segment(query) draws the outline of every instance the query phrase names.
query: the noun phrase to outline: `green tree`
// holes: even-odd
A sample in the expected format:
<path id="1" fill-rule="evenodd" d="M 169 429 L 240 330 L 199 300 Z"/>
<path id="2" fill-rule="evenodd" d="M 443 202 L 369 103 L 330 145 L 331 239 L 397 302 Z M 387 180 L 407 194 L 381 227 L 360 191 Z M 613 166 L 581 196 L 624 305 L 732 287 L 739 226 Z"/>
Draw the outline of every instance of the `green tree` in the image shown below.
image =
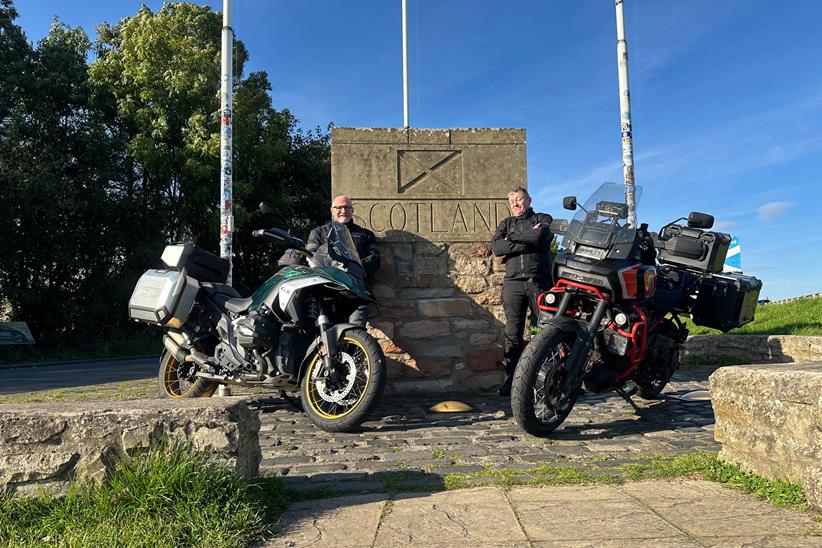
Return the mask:
<path id="1" fill-rule="evenodd" d="M 13 319 L 27 321 L 39 342 L 54 345 L 87 340 L 94 344 L 127 324 L 126 304 L 137 278 L 144 270 L 157 266 L 163 246 L 176 239 L 192 240 L 216 253 L 218 243 L 220 14 L 188 3 L 167 4 L 156 14 L 144 7 L 116 25 L 101 25 L 93 51 L 97 58 L 89 67 L 86 60 L 92 49 L 85 31 L 55 22 L 48 36 L 32 48 L 14 21 L 17 15 L 11 0 L 0 0 L 0 181 L 0 303 L 11 303 Z M 330 183 L 329 134 L 320 130 L 302 132 L 290 112 L 273 108 L 269 78 L 263 71 L 241 78 L 247 55 L 241 42 L 235 42 L 234 170 L 236 230 L 235 285 L 244 294 L 255 288 L 270 271 L 277 254 L 268 242 L 249 238 L 250 229 L 267 224 L 256 211 L 258 202 L 266 200 L 278 205 L 301 237 L 326 217 Z"/>
<path id="2" fill-rule="evenodd" d="M 216 253 L 219 229 L 219 84 L 221 15 L 205 7 L 185 3 L 167 4 L 155 14 L 144 6 L 137 14 L 113 26 L 100 26 L 96 49 L 98 57 L 89 71 L 100 103 L 113 110 L 130 161 L 132 178 L 125 191 L 133 203 L 134 225 L 141 227 L 135 249 L 127 261 L 130 280 L 143 267 L 156 261 L 162 245 L 173 239 L 190 239 Z M 244 294 L 254 288 L 269 271 L 273 254 L 270 243 L 249 238 L 250 226 L 263 221 L 253 213 L 260 201 L 267 200 L 279 206 L 302 236 L 324 216 L 330 187 L 330 146 L 327 132 L 316 131 L 304 133 L 297 129 L 297 120 L 286 110 L 275 110 L 270 96 L 271 86 L 266 72 L 256 72 L 242 79 L 247 53 L 241 41 L 234 41 L 234 143 L 235 285 Z"/>
<path id="3" fill-rule="evenodd" d="M 17 318 L 27 320 L 40 340 L 49 339 L 107 321 L 112 314 L 102 304 L 115 286 L 116 256 L 107 244 L 115 210 L 110 207 L 107 184 L 112 159 L 105 129 L 89 100 L 86 57 L 90 48 L 89 40 L 83 29 L 69 28 L 55 21 L 48 36 L 27 51 L 8 103 L 0 144 L 0 176 L 4 182 L 2 198 L 3 237 L 0 246 L 0 285 Z"/>

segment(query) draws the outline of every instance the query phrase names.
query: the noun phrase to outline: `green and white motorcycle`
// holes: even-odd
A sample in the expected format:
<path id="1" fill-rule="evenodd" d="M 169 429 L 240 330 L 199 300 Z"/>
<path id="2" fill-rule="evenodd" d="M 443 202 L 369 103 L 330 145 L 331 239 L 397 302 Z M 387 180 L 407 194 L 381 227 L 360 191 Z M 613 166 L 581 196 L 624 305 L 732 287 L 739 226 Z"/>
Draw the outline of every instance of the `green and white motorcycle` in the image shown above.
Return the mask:
<path id="1" fill-rule="evenodd" d="M 369 416 L 384 390 L 386 378 L 385 358 L 378 342 L 362 327 L 346 322 L 355 308 L 375 301 L 364 285 L 364 272 L 352 239 L 345 225 L 332 222 L 327 242 L 313 253 L 307 250 L 303 241 L 278 228 L 253 231 L 254 236 L 271 237 L 289 248 L 291 255 L 307 258 L 308 266 L 296 264 L 282 268 L 249 297 L 244 299 L 226 282 L 230 263 L 190 243 L 167 245 L 162 255 L 165 270 L 147 270 L 138 281 L 129 303 L 129 315 L 133 319 L 166 328 L 158 378 L 160 395 L 167 398 L 210 397 L 220 384 L 265 387 L 285 393 L 299 390 L 303 409 L 314 424 L 324 430 L 338 432 L 353 430 Z M 260 205 L 264 212 L 275 211 L 266 203 Z"/>

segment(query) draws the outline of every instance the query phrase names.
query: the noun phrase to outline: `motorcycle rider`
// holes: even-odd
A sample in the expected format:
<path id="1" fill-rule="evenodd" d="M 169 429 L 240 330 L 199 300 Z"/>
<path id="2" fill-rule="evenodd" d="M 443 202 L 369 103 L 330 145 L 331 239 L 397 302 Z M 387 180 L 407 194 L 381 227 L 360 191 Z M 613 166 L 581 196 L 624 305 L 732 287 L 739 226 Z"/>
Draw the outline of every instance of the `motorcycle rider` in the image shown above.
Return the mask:
<path id="1" fill-rule="evenodd" d="M 373 232 L 353 222 L 353 205 L 350 199 L 344 195 L 340 195 L 333 199 L 330 210 L 331 221 L 315 228 L 310 233 L 306 247 L 310 251 L 314 252 L 323 244 L 327 242 L 328 236 L 331 226 L 331 222 L 336 221 L 346 226 L 354 243 L 366 276 L 366 287 L 370 290 L 373 275 L 380 269 L 380 256 L 376 238 Z M 349 319 L 350 323 L 365 326 L 367 318 L 367 305 L 359 306 L 351 315 Z"/>
<path id="2" fill-rule="evenodd" d="M 550 229 L 552 217 L 544 213 L 535 213 L 531 207 L 531 198 L 525 188 L 517 187 L 508 193 L 509 206 L 513 214 L 500 223 L 492 239 L 492 253 L 500 257 L 505 265 L 505 276 L 503 284 L 503 306 L 506 318 L 504 357 L 503 361 L 507 378 L 499 390 L 501 396 L 509 396 L 515 368 L 524 347 L 523 334 L 526 313 L 530 310 L 537 315 L 536 295 L 552 287 L 549 259 L 552 236 Z"/>

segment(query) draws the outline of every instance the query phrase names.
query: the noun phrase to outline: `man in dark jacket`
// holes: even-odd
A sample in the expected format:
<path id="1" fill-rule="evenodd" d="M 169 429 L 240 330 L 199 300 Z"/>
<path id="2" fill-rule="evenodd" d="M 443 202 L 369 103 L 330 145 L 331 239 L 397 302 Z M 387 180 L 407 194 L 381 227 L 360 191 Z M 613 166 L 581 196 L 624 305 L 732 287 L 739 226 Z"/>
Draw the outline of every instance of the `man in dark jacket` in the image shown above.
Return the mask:
<path id="1" fill-rule="evenodd" d="M 535 213 L 531 207 L 531 199 L 526 189 L 518 187 L 509 192 L 508 199 L 513 215 L 500 223 L 492 239 L 492 254 L 502 257 L 505 268 L 505 277 L 503 285 L 503 306 L 506 318 L 504 361 L 507 377 L 500 389 L 500 395 L 510 396 L 512 377 L 524 346 L 523 335 L 526 314 L 530 310 L 537 315 L 536 299 L 539 292 L 551 287 L 551 276 L 549 259 L 552 236 L 550 229 L 552 216 L 542 213 Z"/>
<path id="2" fill-rule="evenodd" d="M 332 222 L 336 221 L 345 225 L 350 233 L 366 275 L 366 286 L 370 289 L 373 276 L 380 268 L 380 256 L 377 242 L 373 232 L 353 222 L 353 205 L 350 199 L 343 195 L 335 197 L 330 208 Z M 331 225 L 331 221 L 323 225 L 315 228 L 310 233 L 306 247 L 312 252 L 319 248 L 322 244 L 326 243 Z M 362 305 L 351 315 L 349 322 L 364 326 L 367 319 L 367 305 Z"/>

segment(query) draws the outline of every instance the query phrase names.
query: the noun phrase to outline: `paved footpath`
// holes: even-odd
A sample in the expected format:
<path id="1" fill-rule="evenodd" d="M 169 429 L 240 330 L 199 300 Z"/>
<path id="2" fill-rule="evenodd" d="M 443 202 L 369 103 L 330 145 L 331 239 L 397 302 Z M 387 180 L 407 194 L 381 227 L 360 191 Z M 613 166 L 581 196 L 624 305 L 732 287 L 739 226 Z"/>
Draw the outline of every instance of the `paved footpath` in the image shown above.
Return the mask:
<path id="1" fill-rule="evenodd" d="M 509 490 L 482 486 L 494 480 L 486 474 L 463 481 L 463 485 L 480 488 L 443 492 L 445 474 L 497 470 L 522 471 L 524 479 L 539 479 L 538 466 L 578 468 L 588 474 L 620 473 L 618 465 L 647 462 L 653 456 L 720 450 L 713 438 L 714 421 L 710 401 L 679 399 L 682 395 L 706 388 L 710 368 L 679 371 L 661 399 L 653 401 L 635 399 L 641 410 L 637 414 L 620 396 L 582 396 L 564 425 L 546 440 L 523 433 L 511 417 L 509 401 L 494 394 L 387 394 L 373 416 L 358 433 L 332 434 L 316 429 L 304 416 L 280 400 L 261 401 L 261 473 L 279 476 L 294 490 L 334 495 L 386 491 L 406 494 L 375 494 L 332 498 L 293 505 L 282 518 L 268 546 L 382 546 L 412 544 L 424 546 L 537 545 L 689 545 L 715 545 L 699 536 L 704 533 L 732 547 L 775 531 L 787 540 L 773 545 L 797 546 L 806 545 L 822 546 L 821 538 L 801 537 L 814 522 L 809 515 L 782 509 L 708 482 L 634 483 L 621 486 L 519 487 Z M 434 413 L 429 407 L 445 399 L 466 402 L 473 410 L 465 413 Z M 706 524 L 724 515 L 722 531 Z M 733 529 L 738 529 L 737 540 L 722 540 Z"/>

